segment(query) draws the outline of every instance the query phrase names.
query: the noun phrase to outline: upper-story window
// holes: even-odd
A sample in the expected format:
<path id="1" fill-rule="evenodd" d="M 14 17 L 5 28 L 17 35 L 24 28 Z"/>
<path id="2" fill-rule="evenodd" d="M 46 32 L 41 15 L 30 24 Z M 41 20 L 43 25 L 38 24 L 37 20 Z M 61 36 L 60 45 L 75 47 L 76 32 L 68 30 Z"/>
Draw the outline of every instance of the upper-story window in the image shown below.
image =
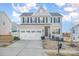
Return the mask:
<path id="1" fill-rule="evenodd" d="M 35 23 L 35 17 L 32 17 L 32 23 Z"/>
<path id="2" fill-rule="evenodd" d="M 23 24 L 24 22 L 24 16 L 22 20 L 23 20 Z"/>
<path id="3" fill-rule="evenodd" d="M 37 23 L 37 18 L 35 16 L 35 23 Z"/>
<path id="4" fill-rule="evenodd" d="M 58 17 L 58 23 L 60 23 L 60 17 Z"/>
<path id="5" fill-rule="evenodd" d="M 54 24 L 56 21 L 55 16 L 54 18 Z"/>
<path id="6" fill-rule="evenodd" d="M 73 30 L 73 33 L 75 33 L 75 30 Z"/>
<path id="7" fill-rule="evenodd" d="M 40 23 L 40 18 L 38 16 L 38 23 Z"/>
<path id="8" fill-rule="evenodd" d="M 44 16 L 43 18 L 43 23 L 45 23 Z"/>
<path id="9" fill-rule="evenodd" d="M 60 17 L 54 17 L 54 23 L 60 23 Z"/>
<path id="10" fill-rule="evenodd" d="M 51 18 L 51 24 L 52 22 L 52 16 Z"/>
<path id="11" fill-rule="evenodd" d="M 30 23 L 32 23 L 32 17 L 30 17 Z"/>
<path id="12" fill-rule="evenodd" d="M 43 17 L 40 17 L 40 22 L 43 23 Z"/>
<path id="13" fill-rule="evenodd" d="M 48 20 L 46 16 L 46 23 L 48 23 Z"/>
<path id="14" fill-rule="evenodd" d="M 29 16 L 27 19 L 27 23 L 29 23 Z"/>

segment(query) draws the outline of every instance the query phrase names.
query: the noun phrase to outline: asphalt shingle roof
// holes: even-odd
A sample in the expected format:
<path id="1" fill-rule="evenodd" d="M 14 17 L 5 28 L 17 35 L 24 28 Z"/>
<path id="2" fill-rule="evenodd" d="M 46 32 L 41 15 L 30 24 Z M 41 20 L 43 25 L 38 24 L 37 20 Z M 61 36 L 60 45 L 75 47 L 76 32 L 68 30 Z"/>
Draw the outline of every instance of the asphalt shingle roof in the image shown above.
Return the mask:
<path id="1" fill-rule="evenodd" d="M 61 14 L 57 13 L 50 12 L 48 13 L 52 16 L 63 16 Z M 30 16 L 34 13 L 23 13 L 19 16 Z M 46 10 L 42 7 L 41 7 L 36 11 L 39 12 L 39 10 L 46 11 L 47 12 L 47 10 Z"/>
<path id="2" fill-rule="evenodd" d="M 34 13 L 23 13 L 19 16 L 30 16 Z"/>
<path id="3" fill-rule="evenodd" d="M 30 16 L 34 13 L 23 13 L 19 16 Z M 49 13 L 53 16 L 63 16 L 61 14 L 57 13 Z"/>
<path id="4" fill-rule="evenodd" d="M 57 13 L 49 13 L 53 16 L 63 16 L 61 14 Z"/>

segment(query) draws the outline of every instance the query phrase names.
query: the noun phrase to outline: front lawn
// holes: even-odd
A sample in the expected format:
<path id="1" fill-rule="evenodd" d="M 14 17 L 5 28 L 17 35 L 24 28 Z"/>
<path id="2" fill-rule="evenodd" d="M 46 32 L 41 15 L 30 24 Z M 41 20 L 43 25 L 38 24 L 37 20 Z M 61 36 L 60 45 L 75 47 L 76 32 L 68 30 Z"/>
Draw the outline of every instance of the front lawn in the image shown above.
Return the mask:
<path id="1" fill-rule="evenodd" d="M 79 52 L 77 53 L 71 52 L 74 51 L 79 51 L 79 42 L 73 43 L 77 46 L 72 46 L 74 47 L 70 46 L 71 42 L 61 42 L 62 44 L 61 53 L 60 55 L 63 56 L 79 56 Z M 57 41 L 48 40 L 44 40 L 42 41 L 43 45 L 43 49 L 46 50 L 45 53 L 50 56 L 55 56 L 53 55 L 57 56 L 57 52 L 58 54 L 57 49 L 58 45 L 57 47 Z M 68 50 L 72 53 L 66 52 L 68 53 L 62 52 L 63 51 L 65 51 Z M 52 51 L 49 51 L 50 50 Z"/>

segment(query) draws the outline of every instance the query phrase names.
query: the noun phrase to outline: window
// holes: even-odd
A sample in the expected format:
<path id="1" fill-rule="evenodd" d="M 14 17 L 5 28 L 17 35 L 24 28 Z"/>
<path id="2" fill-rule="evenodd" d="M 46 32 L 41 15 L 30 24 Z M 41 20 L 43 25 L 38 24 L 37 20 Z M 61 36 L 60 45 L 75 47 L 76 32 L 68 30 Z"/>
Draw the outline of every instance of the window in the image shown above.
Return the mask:
<path id="1" fill-rule="evenodd" d="M 44 18 L 43 16 L 43 23 L 45 23 Z"/>
<path id="2" fill-rule="evenodd" d="M 51 18 L 51 24 L 52 22 L 52 16 Z"/>
<path id="3" fill-rule="evenodd" d="M 31 31 L 27 31 L 25 32 L 29 32 Z"/>
<path id="4" fill-rule="evenodd" d="M 31 31 L 34 32 L 36 31 Z"/>
<path id="5" fill-rule="evenodd" d="M 22 31 L 20 32 L 24 32 L 26 31 Z"/>
<path id="6" fill-rule="evenodd" d="M 58 23 L 60 23 L 60 17 L 58 17 Z"/>
<path id="7" fill-rule="evenodd" d="M 17 30 L 12 30 L 12 32 L 17 32 Z"/>
<path id="8" fill-rule="evenodd" d="M 35 23 L 37 23 L 37 18 L 35 16 Z"/>
<path id="9" fill-rule="evenodd" d="M 75 30 L 73 30 L 73 33 L 75 33 Z"/>
<path id="10" fill-rule="evenodd" d="M 43 21 L 43 17 L 40 17 L 40 22 L 43 23 L 44 19 Z"/>
<path id="11" fill-rule="evenodd" d="M 73 40 L 75 40 L 75 37 L 73 37 Z"/>
<path id="12" fill-rule="evenodd" d="M 30 23 L 32 23 L 32 16 L 30 19 Z"/>
<path id="13" fill-rule="evenodd" d="M 54 23 L 60 23 L 60 17 L 56 18 L 54 16 Z"/>
<path id="14" fill-rule="evenodd" d="M 42 31 L 36 31 L 40 33 Z"/>
<path id="15" fill-rule="evenodd" d="M 23 24 L 24 22 L 24 16 L 22 20 L 23 20 Z"/>
<path id="16" fill-rule="evenodd" d="M 51 33 L 56 34 L 60 34 L 60 29 L 56 29 Z"/>
<path id="17" fill-rule="evenodd" d="M 3 25 L 5 25 L 5 22 L 3 22 Z"/>
<path id="18" fill-rule="evenodd" d="M 35 23 L 35 17 L 32 17 L 32 23 Z"/>
<path id="19" fill-rule="evenodd" d="M 54 18 L 54 24 L 55 22 L 55 16 Z"/>
<path id="20" fill-rule="evenodd" d="M 60 29 L 58 29 L 58 34 L 60 34 Z"/>
<path id="21" fill-rule="evenodd" d="M 48 20 L 46 16 L 46 23 L 48 23 Z"/>
<path id="22" fill-rule="evenodd" d="M 40 18 L 38 16 L 38 23 L 40 23 Z"/>
<path id="23" fill-rule="evenodd" d="M 29 16 L 27 19 L 27 23 L 29 23 Z"/>

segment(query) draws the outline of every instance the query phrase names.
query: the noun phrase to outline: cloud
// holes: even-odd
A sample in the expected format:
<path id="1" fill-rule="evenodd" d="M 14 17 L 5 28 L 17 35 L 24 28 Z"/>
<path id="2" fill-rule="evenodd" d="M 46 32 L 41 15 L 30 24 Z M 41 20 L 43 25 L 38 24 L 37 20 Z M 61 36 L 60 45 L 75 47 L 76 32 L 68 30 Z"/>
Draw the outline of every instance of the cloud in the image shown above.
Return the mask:
<path id="1" fill-rule="evenodd" d="M 70 13 L 70 12 L 74 12 L 76 9 L 77 8 L 71 7 L 64 7 L 64 11 Z"/>
<path id="2" fill-rule="evenodd" d="M 12 4 L 12 7 L 13 7 L 13 13 L 12 13 L 12 17 L 13 18 L 12 21 L 17 22 L 17 23 L 20 23 L 20 17 L 19 16 L 20 16 L 20 14 L 24 13 L 24 12 L 29 12 L 30 9 L 35 8 L 36 9 L 37 8 L 35 0 L 34 1 L 30 0 L 31 2 L 26 4 L 26 3 L 23 3 L 25 5 L 21 6 L 20 2 L 19 4 L 16 4 L 14 3 Z M 33 3 L 32 3 L 33 2 Z"/>
<path id="3" fill-rule="evenodd" d="M 68 14 L 71 16 L 71 22 L 74 24 L 79 24 L 79 13 L 77 12 L 73 12 Z"/>
<path id="4" fill-rule="evenodd" d="M 12 13 L 14 17 L 20 16 L 20 14 L 14 11 L 12 12 L 14 13 Z"/>
<path id="5" fill-rule="evenodd" d="M 65 5 L 66 3 L 59 2 L 54 4 L 58 5 L 57 6 L 61 7 Z"/>
<path id="6" fill-rule="evenodd" d="M 79 24 L 79 13 L 77 12 L 72 12 L 67 15 L 64 15 L 62 19 L 63 22 L 68 21 L 69 22 L 73 22 L 71 23 L 77 24 L 75 23 Z"/>
<path id="7" fill-rule="evenodd" d="M 71 16 L 69 15 L 64 15 L 62 19 L 63 23 L 64 22 L 66 21 L 71 22 Z"/>
<path id="8" fill-rule="evenodd" d="M 77 12 L 73 12 L 69 13 L 70 16 L 74 18 L 78 18 L 79 17 L 79 13 Z"/>
<path id="9" fill-rule="evenodd" d="M 72 5 L 72 7 L 79 8 L 79 3 L 71 3 Z"/>
<path id="10" fill-rule="evenodd" d="M 79 24 L 79 12 L 77 11 L 79 7 L 79 4 L 74 3 L 70 3 L 68 6 L 64 7 L 64 11 L 69 15 L 66 15 L 63 17 L 63 21 L 69 21 L 74 24 Z"/>
<path id="11" fill-rule="evenodd" d="M 21 6 L 21 4 L 17 4 L 17 7 L 14 2 L 12 5 L 13 9 L 17 12 L 24 13 L 22 12 L 27 12 L 31 11 L 29 10 L 33 8 L 37 9 L 36 3 L 34 1 L 33 3 L 29 3 L 25 4 L 24 2 L 24 6 Z"/>
<path id="12" fill-rule="evenodd" d="M 18 23 L 20 23 L 20 16 L 19 18 L 20 14 L 15 11 L 13 11 L 12 16 L 12 21 Z"/>

